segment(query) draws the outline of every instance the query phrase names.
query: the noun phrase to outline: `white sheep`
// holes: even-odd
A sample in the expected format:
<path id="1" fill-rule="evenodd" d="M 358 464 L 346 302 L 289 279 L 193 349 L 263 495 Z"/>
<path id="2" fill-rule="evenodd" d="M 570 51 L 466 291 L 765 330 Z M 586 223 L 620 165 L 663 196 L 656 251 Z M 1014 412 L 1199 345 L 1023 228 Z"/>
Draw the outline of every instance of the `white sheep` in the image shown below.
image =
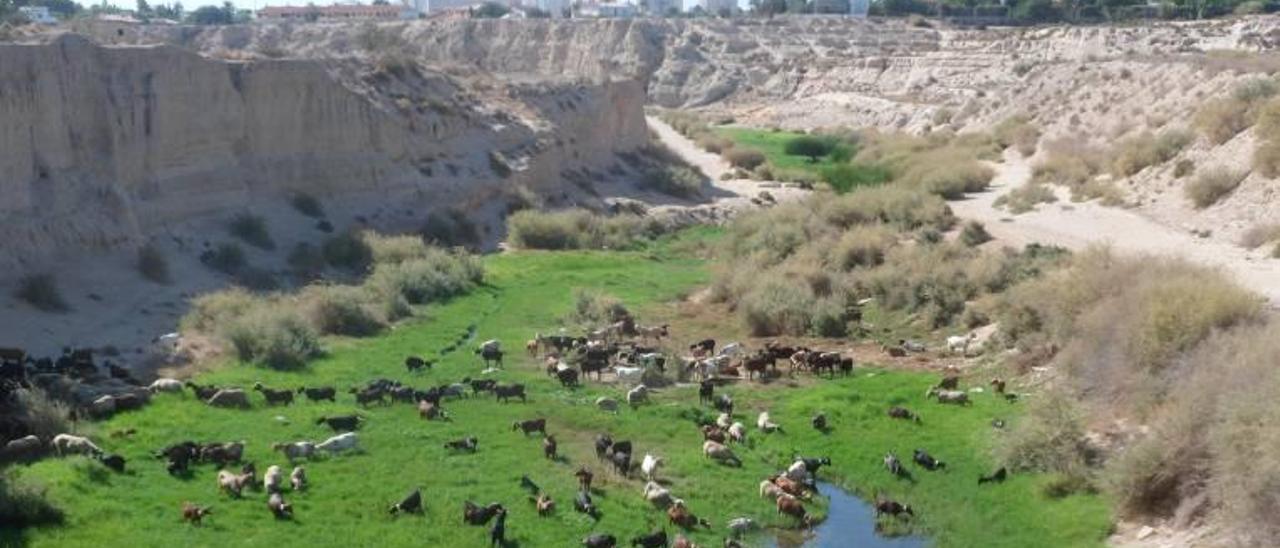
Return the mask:
<path id="1" fill-rule="evenodd" d="M 716 421 L 716 425 L 722 429 L 726 429 L 730 427 L 732 423 L 732 420 L 729 414 L 725 413 L 718 414 Z"/>
<path id="2" fill-rule="evenodd" d="M 797 460 L 788 468 L 784 475 L 789 479 L 799 482 L 804 482 L 808 481 L 809 473 L 805 463 L 801 460 Z"/>
<path id="3" fill-rule="evenodd" d="M 641 367 L 625 367 L 619 366 L 614 368 L 619 382 L 626 385 L 633 385 L 638 384 L 642 381 L 642 377 L 645 369 Z"/>
<path id="4" fill-rule="evenodd" d="M 657 469 L 664 464 L 664 460 L 660 457 L 649 454 L 645 454 L 641 465 L 641 469 L 647 480 L 654 481 L 656 475 Z"/>
<path id="5" fill-rule="evenodd" d="M 305 489 L 307 484 L 306 472 L 304 468 L 300 466 L 296 466 L 293 470 L 290 476 L 290 481 L 293 491 L 301 491 Z"/>
<path id="6" fill-rule="evenodd" d="M 770 480 L 766 479 L 761 482 L 759 486 L 759 490 L 761 498 L 767 498 L 771 501 L 775 500 L 785 492 L 783 490 Z"/>
<path id="7" fill-rule="evenodd" d="M 734 422 L 729 426 L 728 431 L 729 437 L 733 442 L 741 444 L 746 442 L 746 429 L 744 424 L 740 422 Z"/>
<path id="8" fill-rule="evenodd" d="M 756 525 L 755 521 L 748 517 L 740 517 L 729 520 L 727 526 L 733 537 L 737 538 L 755 529 Z"/>
<path id="9" fill-rule="evenodd" d="M 52 439 L 51 444 L 58 456 L 63 457 L 71 454 L 75 454 L 95 456 L 101 456 L 104 452 L 91 441 L 87 438 L 68 434 L 59 434 Z"/>
<path id="10" fill-rule="evenodd" d="M 332 453 L 337 453 L 358 448 L 358 439 L 356 433 L 352 432 L 342 434 L 332 437 L 315 446 L 316 450 L 326 451 Z"/>
<path id="11" fill-rule="evenodd" d="M 659 509 L 665 509 L 671 505 L 674 500 L 671 495 L 670 491 L 653 481 L 648 481 L 644 488 L 644 495 L 645 499 Z"/>
<path id="12" fill-rule="evenodd" d="M 953 353 L 959 352 L 963 355 L 967 355 L 969 346 L 976 336 L 972 333 L 965 335 L 950 336 L 946 340 L 948 350 Z"/>
<path id="13" fill-rule="evenodd" d="M 281 468 L 277 465 L 271 465 L 266 471 L 263 477 L 263 484 L 264 490 L 268 493 L 272 493 L 280 491 L 283 483 L 283 476 Z"/>
<path id="14" fill-rule="evenodd" d="M 770 433 L 776 430 L 780 430 L 781 429 L 780 425 L 772 422 L 768 411 L 764 411 L 759 414 L 757 421 L 757 425 L 759 429 L 767 433 Z"/>
<path id="15" fill-rule="evenodd" d="M 182 382 L 171 378 L 159 378 L 152 382 L 148 388 L 150 392 L 155 393 L 164 392 L 177 393 L 182 392 L 183 388 Z"/>
<path id="16" fill-rule="evenodd" d="M 961 405 L 967 405 L 971 403 L 966 392 L 954 390 L 941 390 L 934 388 L 927 393 L 927 397 L 936 397 L 939 403 Z"/>
<path id="17" fill-rule="evenodd" d="M 648 391 L 647 387 L 640 385 L 627 392 L 626 397 L 627 401 L 630 405 L 635 406 L 648 401 Z"/>
<path id="18" fill-rule="evenodd" d="M 720 462 L 730 463 L 736 466 L 741 466 L 742 462 L 728 447 L 716 442 L 708 440 L 704 442 L 703 450 L 704 456 Z"/>
<path id="19" fill-rule="evenodd" d="M 110 395 L 104 395 L 94 400 L 88 407 L 89 416 L 101 418 L 109 417 L 116 409 L 116 399 Z"/>

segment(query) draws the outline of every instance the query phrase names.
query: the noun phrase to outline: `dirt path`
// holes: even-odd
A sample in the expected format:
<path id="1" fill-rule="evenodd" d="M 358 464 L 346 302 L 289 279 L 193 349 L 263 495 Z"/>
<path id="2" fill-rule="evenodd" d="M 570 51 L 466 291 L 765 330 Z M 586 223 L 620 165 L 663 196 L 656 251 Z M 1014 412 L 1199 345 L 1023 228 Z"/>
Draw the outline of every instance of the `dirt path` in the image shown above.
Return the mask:
<path id="1" fill-rule="evenodd" d="M 1039 205 L 1037 211 L 1014 215 L 992 205 L 997 197 L 1028 182 L 1031 174 L 1030 162 L 1013 151 L 1008 151 L 1002 164 L 991 164 L 997 173 L 990 190 L 950 204 L 958 216 L 983 222 L 992 235 L 1006 243 L 1018 246 L 1034 242 L 1057 245 L 1077 250 L 1095 244 L 1104 244 L 1126 254 L 1140 253 L 1167 256 L 1177 256 L 1230 273 L 1241 283 L 1266 296 L 1273 307 L 1280 307 L 1280 260 L 1251 257 L 1248 251 L 1233 245 L 1203 239 L 1158 223 L 1130 210 L 1103 206 L 1096 203 L 1072 203 L 1062 192 L 1058 203 Z"/>

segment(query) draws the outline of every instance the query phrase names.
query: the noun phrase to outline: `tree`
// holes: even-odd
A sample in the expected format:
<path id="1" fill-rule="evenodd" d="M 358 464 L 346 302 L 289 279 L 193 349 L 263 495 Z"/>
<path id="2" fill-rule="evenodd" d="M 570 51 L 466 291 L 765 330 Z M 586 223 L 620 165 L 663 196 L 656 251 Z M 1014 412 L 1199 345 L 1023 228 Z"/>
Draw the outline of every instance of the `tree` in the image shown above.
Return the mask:
<path id="1" fill-rule="evenodd" d="M 476 18 L 500 18 L 507 14 L 509 10 L 506 6 L 493 2 L 486 2 L 472 12 L 472 16 Z"/>
<path id="2" fill-rule="evenodd" d="M 810 162 L 817 162 L 819 158 L 825 156 L 831 152 L 835 145 L 829 140 L 807 135 L 803 135 L 792 139 L 785 144 L 784 151 L 788 155 L 809 157 Z"/>
<path id="3" fill-rule="evenodd" d="M 147 1 L 148 0 L 137 0 L 136 5 L 136 9 L 138 17 L 146 17 L 152 15 L 152 10 Z"/>
<path id="4" fill-rule="evenodd" d="M 203 6 L 190 13 L 189 22 L 198 25 L 228 25 L 232 23 L 232 13 L 215 6 Z"/>
<path id="5" fill-rule="evenodd" d="M 774 15 L 784 13 L 787 8 L 787 4 L 786 0 L 752 0 L 751 4 L 753 11 L 759 14 L 771 17 Z"/>

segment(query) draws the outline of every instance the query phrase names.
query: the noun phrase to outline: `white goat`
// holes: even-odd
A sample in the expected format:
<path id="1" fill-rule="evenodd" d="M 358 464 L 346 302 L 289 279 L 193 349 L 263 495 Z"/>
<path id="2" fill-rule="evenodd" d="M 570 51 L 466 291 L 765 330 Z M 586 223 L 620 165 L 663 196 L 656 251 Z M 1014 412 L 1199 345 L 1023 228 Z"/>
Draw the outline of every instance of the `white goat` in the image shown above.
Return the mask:
<path id="1" fill-rule="evenodd" d="M 59 434 L 50 441 L 58 456 L 63 457 L 76 454 L 94 456 L 101 456 L 104 452 L 91 441 L 87 438 L 68 434 Z"/>
<path id="2" fill-rule="evenodd" d="M 358 440 L 357 435 L 353 432 L 350 432 L 332 437 L 315 446 L 316 449 L 333 453 L 337 453 L 348 450 L 355 449 L 358 447 Z"/>
<path id="3" fill-rule="evenodd" d="M 771 433 L 776 430 L 780 430 L 780 425 L 772 422 L 768 411 L 764 411 L 759 414 L 757 421 L 757 427 L 761 430 L 767 433 Z"/>
<path id="4" fill-rule="evenodd" d="M 268 493 L 272 493 L 280 491 L 283 483 L 283 476 L 281 468 L 277 465 L 271 465 L 266 471 L 263 477 L 263 484 L 264 490 Z"/>
<path id="5" fill-rule="evenodd" d="M 167 392 L 175 393 L 183 391 L 183 383 L 175 379 L 165 378 L 159 378 L 152 382 L 148 388 L 152 393 Z"/>
<path id="6" fill-rule="evenodd" d="M 641 465 L 641 469 L 647 480 L 654 481 L 658 468 L 664 464 L 664 460 L 660 457 L 649 454 L 645 454 Z"/>

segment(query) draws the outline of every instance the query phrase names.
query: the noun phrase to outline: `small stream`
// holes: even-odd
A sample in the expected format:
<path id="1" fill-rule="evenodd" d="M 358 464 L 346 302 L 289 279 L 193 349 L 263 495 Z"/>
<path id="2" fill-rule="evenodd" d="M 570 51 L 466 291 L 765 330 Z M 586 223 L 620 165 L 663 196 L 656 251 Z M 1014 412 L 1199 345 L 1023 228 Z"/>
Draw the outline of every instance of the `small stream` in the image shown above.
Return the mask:
<path id="1" fill-rule="evenodd" d="M 875 507 L 831 483 L 819 481 L 818 486 L 821 494 L 829 499 L 828 518 L 810 530 L 779 530 L 776 534 L 776 540 L 768 546 L 776 548 L 812 547 L 817 548 L 923 548 L 929 546 L 926 538 L 914 536 L 882 537 L 876 531 Z"/>

